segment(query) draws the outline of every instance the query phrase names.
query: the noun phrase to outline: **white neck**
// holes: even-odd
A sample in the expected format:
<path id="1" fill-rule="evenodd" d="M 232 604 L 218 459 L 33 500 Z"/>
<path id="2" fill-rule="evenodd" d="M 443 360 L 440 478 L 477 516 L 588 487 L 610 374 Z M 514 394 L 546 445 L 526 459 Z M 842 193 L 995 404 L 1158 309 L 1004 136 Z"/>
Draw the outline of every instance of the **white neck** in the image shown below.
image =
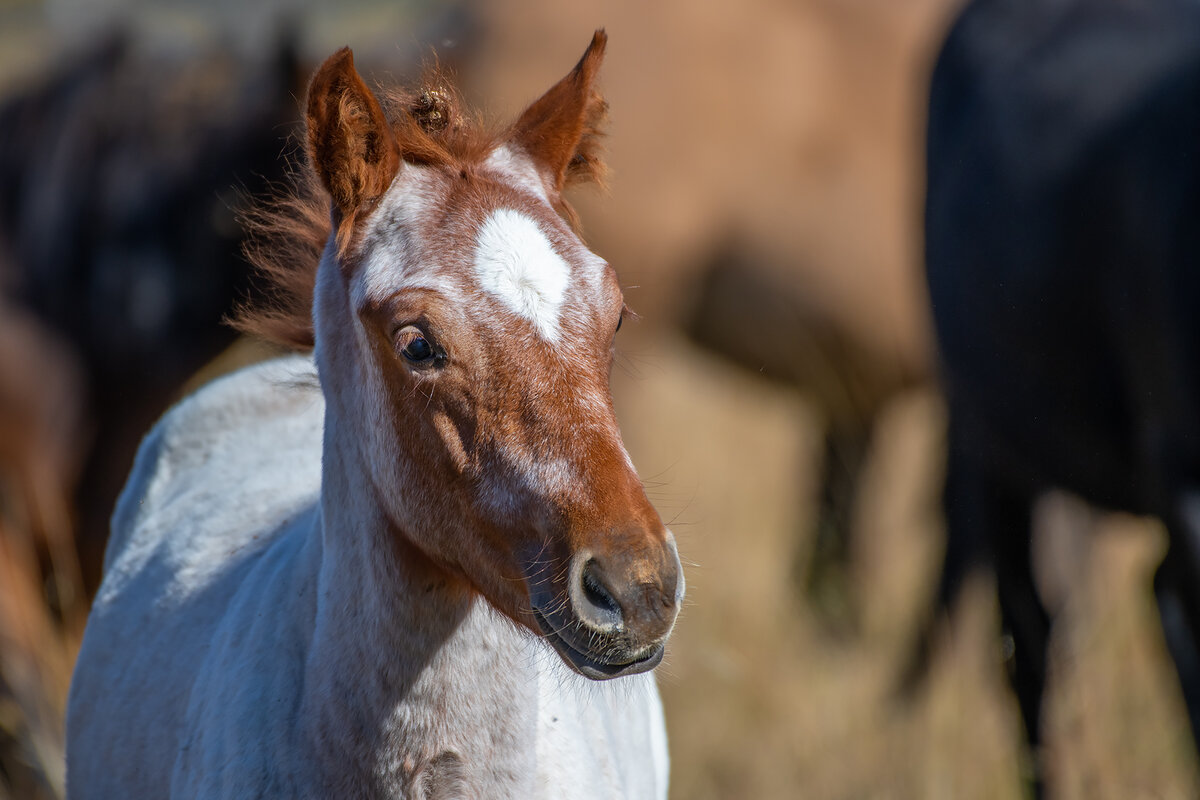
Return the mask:
<path id="1" fill-rule="evenodd" d="M 313 640 L 308 656 L 301 709 L 300 747 L 306 749 L 315 773 L 314 795 L 379 797 L 408 796 L 412 792 L 465 790 L 465 796 L 517 797 L 534 772 L 532 738 L 536 735 L 537 691 L 527 637 L 463 584 L 429 562 L 387 522 L 351 436 L 339 429 L 336 399 L 328 398 L 324 441 L 320 526 L 322 549 Z"/>

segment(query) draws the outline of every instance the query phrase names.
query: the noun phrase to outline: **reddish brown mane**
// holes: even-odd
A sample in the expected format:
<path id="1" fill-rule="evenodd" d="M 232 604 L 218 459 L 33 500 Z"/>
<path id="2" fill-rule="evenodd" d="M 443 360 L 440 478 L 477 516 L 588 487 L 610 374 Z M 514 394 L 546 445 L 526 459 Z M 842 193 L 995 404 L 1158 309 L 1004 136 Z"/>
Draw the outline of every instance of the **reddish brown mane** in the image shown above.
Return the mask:
<path id="1" fill-rule="evenodd" d="M 244 213 L 243 222 L 249 236 L 244 252 L 263 288 L 266 297 L 256 302 L 239 304 L 230 322 L 242 334 L 254 336 L 291 349 L 311 349 L 314 343 L 311 310 L 317 267 L 331 230 L 328 200 L 312 169 L 305 163 L 294 170 L 291 184 L 275 196 L 261 201 Z"/>
<path id="2" fill-rule="evenodd" d="M 263 285 L 264 300 L 239 306 L 231 321 L 236 330 L 295 350 L 311 349 L 314 343 L 311 310 L 317 268 L 331 232 L 330 199 L 308 160 L 295 168 L 290 184 L 277 195 L 258 202 L 242 216 L 250 238 L 245 253 Z M 418 89 L 391 89 L 380 91 L 379 98 L 400 146 L 402 159 L 408 163 L 461 169 L 481 160 L 495 147 L 512 137 L 511 129 L 496 134 L 464 111 L 460 96 L 446 74 L 435 68 L 427 70 Z M 587 105 L 581 139 L 566 169 L 566 183 L 603 182 L 606 169 L 600 156 L 607 103 L 593 91 Z M 576 228 L 579 222 L 574 211 L 561 197 L 553 199 L 556 210 Z"/>

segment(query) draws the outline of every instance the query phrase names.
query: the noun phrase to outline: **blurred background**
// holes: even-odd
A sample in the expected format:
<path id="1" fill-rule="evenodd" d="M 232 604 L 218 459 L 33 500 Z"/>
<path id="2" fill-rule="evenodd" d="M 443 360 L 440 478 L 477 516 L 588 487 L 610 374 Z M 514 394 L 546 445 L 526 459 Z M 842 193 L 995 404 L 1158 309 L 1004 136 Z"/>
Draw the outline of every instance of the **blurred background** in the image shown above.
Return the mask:
<path id="1" fill-rule="evenodd" d="M 611 35 L 601 86 L 611 106 L 610 189 L 575 194 L 589 244 L 617 268 L 640 323 L 622 330 L 613 386 L 627 444 L 688 565 L 689 599 L 659 676 L 669 722 L 673 798 L 1019 798 L 1023 793 L 1019 714 L 1003 677 L 1005 650 L 987 577 L 969 587 L 963 615 L 936 623 L 939 634 L 925 676 L 902 686 L 917 633 L 930 608 L 943 541 L 940 507 L 945 425 L 922 275 L 923 130 L 929 72 L 958 0 L 623 0 L 585 9 L 581 4 L 503 0 L 448 2 L 161 0 L 0 0 L 0 798 L 60 798 L 64 698 L 90 595 L 96 589 L 109 514 L 141 436 L 171 401 L 215 373 L 270 353 L 235 336 L 220 320 L 255 290 L 240 255 L 239 207 L 286 177 L 308 73 L 337 46 L 351 44 L 361 71 L 378 83 L 411 80 L 433 52 L 456 73 L 468 99 L 492 119 L 509 119 L 573 66 L 597 26 Z M 1178 682 L 1167 660 L 1148 582 L 1166 541 L 1157 522 L 1095 512 L 1067 495 L 1052 495 L 1037 510 L 1038 585 L 1056 615 L 1045 726 L 1045 767 L 1052 796 L 1070 798 L 1195 798 L 1200 785 Z"/>

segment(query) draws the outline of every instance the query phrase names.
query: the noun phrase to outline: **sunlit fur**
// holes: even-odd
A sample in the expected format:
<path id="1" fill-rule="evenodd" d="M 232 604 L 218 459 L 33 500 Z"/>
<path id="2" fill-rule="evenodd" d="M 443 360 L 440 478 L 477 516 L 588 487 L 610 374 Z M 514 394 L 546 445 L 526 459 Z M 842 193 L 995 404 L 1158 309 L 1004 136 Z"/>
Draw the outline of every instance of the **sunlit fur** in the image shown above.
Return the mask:
<path id="1" fill-rule="evenodd" d="M 273 265 L 285 303 L 269 314 L 243 318 L 297 345 L 312 337 L 314 353 L 260 365 L 214 383 L 167 414 L 145 441 L 115 514 L 106 568 L 72 685 L 68 724 L 68 791 L 72 797 L 666 797 L 667 757 L 661 707 L 651 673 L 675 621 L 684 585 L 673 540 L 647 499 L 620 439 L 608 387 L 613 336 L 624 305 L 614 271 L 580 242 L 561 192 L 569 175 L 600 170 L 591 129 L 603 107 L 592 85 L 605 40 L 599 33 L 581 63 L 497 138 L 469 132 L 445 91 L 418 93 L 390 120 L 342 50 L 316 72 L 308 98 L 309 160 L 330 211 L 319 256 L 311 202 L 291 201 L 292 221 L 266 216 L 280 251 L 319 258 L 317 264 Z M 522 302 L 476 269 L 492 257 L 506 259 Z M 418 330 L 437 356 L 414 361 L 397 332 Z M 540 253 L 532 266 L 512 260 L 528 246 Z M 295 300 L 312 300 L 311 324 L 300 318 Z M 487 233 L 497 220 L 506 235 Z"/>

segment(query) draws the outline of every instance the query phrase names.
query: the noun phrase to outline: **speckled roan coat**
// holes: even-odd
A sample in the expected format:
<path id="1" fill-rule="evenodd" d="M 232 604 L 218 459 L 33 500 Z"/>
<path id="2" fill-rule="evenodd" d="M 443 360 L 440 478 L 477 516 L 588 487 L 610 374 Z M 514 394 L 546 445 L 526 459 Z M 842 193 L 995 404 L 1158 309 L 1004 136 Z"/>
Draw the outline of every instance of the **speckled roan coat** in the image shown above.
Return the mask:
<path id="1" fill-rule="evenodd" d="M 299 355 L 245 369 L 205 388 L 170 411 L 146 438 L 114 517 L 105 570 L 72 685 L 68 721 L 68 793 L 72 797 L 664 798 L 669 774 L 662 710 L 653 676 L 684 592 L 674 540 L 651 508 L 621 443 L 607 387 L 612 339 L 624 306 L 611 268 L 581 245 L 560 194 L 569 168 L 594 156 L 585 146 L 597 97 L 590 86 L 605 42 L 599 33 L 579 66 L 498 138 L 457 141 L 430 120 L 428 102 L 389 122 L 343 50 L 318 70 L 309 94 L 309 154 L 334 213 L 313 288 L 315 358 Z"/>

